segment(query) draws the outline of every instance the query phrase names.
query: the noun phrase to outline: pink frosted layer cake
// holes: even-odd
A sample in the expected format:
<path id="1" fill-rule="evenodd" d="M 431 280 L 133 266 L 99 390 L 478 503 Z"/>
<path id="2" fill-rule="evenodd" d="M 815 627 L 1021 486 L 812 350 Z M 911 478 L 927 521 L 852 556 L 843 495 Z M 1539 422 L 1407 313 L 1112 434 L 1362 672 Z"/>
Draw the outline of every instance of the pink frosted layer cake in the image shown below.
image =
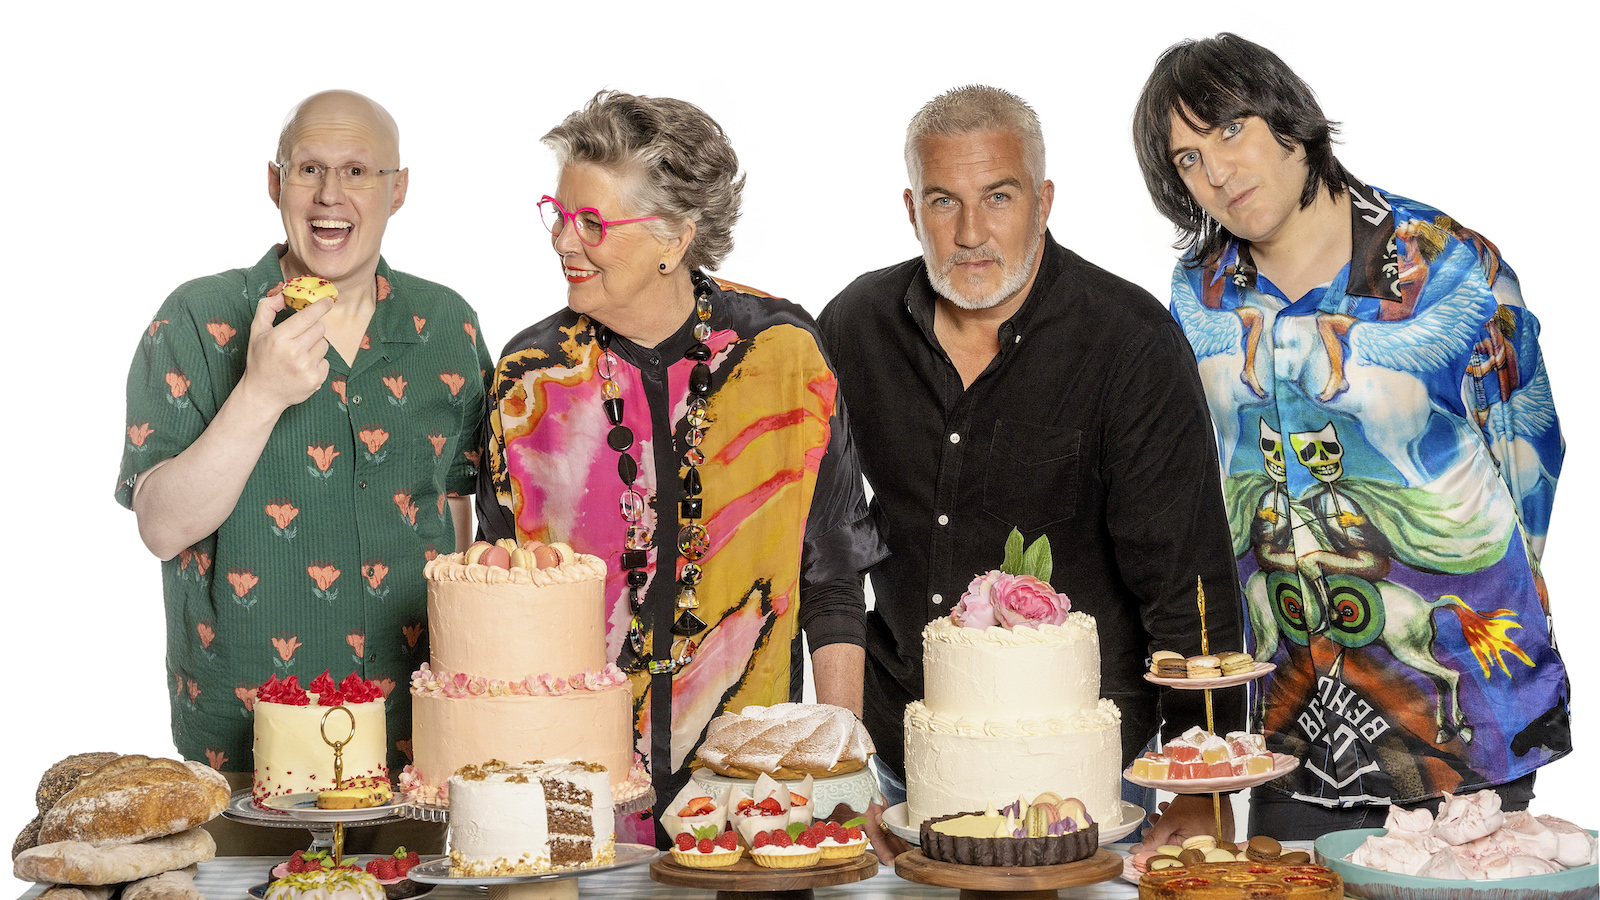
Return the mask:
<path id="1" fill-rule="evenodd" d="M 625 802 L 649 787 L 642 768 L 634 766 L 632 694 L 627 677 L 607 659 L 604 626 L 604 561 L 553 543 L 561 563 L 542 568 L 504 567 L 467 562 L 462 552 L 438 557 L 427 564 L 430 659 L 412 678 L 414 759 L 401 780 L 412 801 L 440 805 L 448 803 L 447 781 L 459 768 L 487 760 L 582 759 L 603 765 L 611 776 L 613 797 Z"/>

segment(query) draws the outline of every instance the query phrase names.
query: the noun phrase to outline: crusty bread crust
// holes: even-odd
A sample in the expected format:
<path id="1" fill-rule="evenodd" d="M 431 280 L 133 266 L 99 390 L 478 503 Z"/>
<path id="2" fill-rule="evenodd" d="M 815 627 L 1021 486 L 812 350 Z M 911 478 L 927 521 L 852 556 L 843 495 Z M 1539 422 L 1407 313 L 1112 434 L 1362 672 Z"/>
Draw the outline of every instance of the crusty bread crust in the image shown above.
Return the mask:
<path id="1" fill-rule="evenodd" d="M 225 778 L 202 764 L 134 755 L 114 759 L 78 781 L 46 814 L 38 838 L 40 845 L 63 841 L 82 841 L 101 845 L 133 843 L 189 830 L 215 817 L 228 805 L 229 791 Z"/>
<path id="2" fill-rule="evenodd" d="M 44 844 L 23 852 L 14 862 L 14 877 L 23 880 L 81 885 L 105 885 L 138 880 L 212 859 L 216 853 L 214 839 L 203 829 L 194 829 L 140 843 L 98 847 L 81 841 L 66 841 Z"/>

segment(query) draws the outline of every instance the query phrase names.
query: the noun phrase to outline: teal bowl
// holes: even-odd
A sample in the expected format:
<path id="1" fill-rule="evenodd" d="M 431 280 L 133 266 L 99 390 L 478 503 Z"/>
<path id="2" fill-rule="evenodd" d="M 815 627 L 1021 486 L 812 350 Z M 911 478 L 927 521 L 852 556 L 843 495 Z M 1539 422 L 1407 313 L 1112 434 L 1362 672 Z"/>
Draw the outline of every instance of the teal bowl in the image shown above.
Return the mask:
<path id="1" fill-rule="evenodd" d="M 1343 858 L 1352 852 L 1369 836 L 1387 834 L 1386 828 L 1337 831 L 1318 838 L 1314 844 L 1316 862 L 1338 873 L 1344 879 L 1346 895 L 1367 900 L 1592 900 L 1600 897 L 1600 866 L 1591 865 L 1548 874 L 1509 879 L 1467 880 L 1428 878 L 1391 873 L 1347 862 Z"/>

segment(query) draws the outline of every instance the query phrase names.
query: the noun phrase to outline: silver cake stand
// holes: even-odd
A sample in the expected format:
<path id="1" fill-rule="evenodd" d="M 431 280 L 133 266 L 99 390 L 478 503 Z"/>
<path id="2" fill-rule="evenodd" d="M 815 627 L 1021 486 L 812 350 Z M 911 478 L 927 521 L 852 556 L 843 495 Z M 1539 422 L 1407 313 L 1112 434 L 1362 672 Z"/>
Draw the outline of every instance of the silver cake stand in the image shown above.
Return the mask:
<path id="1" fill-rule="evenodd" d="M 312 821 L 294 811 L 284 811 L 256 806 L 249 788 L 232 793 L 228 807 L 222 813 L 229 819 L 250 825 L 280 828 L 297 828 L 309 830 L 312 836 L 311 850 L 333 849 L 335 826 L 341 824 L 368 826 L 398 822 L 409 818 L 409 806 L 399 805 L 362 810 L 339 811 L 356 815 L 345 815 L 341 821 Z"/>
<path id="2" fill-rule="evenodd" d="M 449 874 L 451 862 L 448 858 L 434 860 L 411 868 L 406 877 L 421 884 L 444 885 L 483 886 L 487 888 L 489 900 L 576 900 L 579 896 L 579 881 L 581 877 L 651 862 L 662 854 L 653 847 L 636 844 L 615 844 L 615 862 L 610 865 L 537 874 L 500 876 L 454 877 Z"/>

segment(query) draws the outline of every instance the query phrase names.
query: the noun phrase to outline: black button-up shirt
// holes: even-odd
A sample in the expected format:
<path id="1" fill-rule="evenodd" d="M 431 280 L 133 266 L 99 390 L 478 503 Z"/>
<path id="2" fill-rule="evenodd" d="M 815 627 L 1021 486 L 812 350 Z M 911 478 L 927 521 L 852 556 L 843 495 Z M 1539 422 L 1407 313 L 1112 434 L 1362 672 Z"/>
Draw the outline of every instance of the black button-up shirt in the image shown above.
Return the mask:
<path id="1" fill-rule="evenodd" d="M 865 720 L 882 760 L 903 773 L 903 708 L 923 696 L 922 629 L 932 619 L 948 614 L 975 575 L 1000 566 L 1006 537 L 1014 526 L 1030 541 L 1048 535 L 1054 558 L 1052 585 L 1097 620 L 1102 658 L 1102 693 L 1120 707 L 1125 763 L 1155 735 L 1165 712 L 1169 736 L 1206 720 L 1199 692 L 1162 691 L 1142 679 L 1151 650 L 1198 654 L 1201 642 L 1195 578 L 1204 580 L 1211 651 L 1241 647 L 1241 603 L 1211 424 L 1190 346 L 1166 310 L 1145 291 L 1086 262 L 1045 235 L 1039 272 L 1029 296 L 998 332 L 1000 352 L 968 388 L 934 335 L 934 294 L 921 258 L 861 276 L 829 304 L 818 321 L 838 374 L 865 476 L 873 489 L 872 512 L 892 554 L 870 571 L 876 606 L 868 614 Z M 1243 690 L 1216 695 L 1216 731 L 1241 727 Z"/>

